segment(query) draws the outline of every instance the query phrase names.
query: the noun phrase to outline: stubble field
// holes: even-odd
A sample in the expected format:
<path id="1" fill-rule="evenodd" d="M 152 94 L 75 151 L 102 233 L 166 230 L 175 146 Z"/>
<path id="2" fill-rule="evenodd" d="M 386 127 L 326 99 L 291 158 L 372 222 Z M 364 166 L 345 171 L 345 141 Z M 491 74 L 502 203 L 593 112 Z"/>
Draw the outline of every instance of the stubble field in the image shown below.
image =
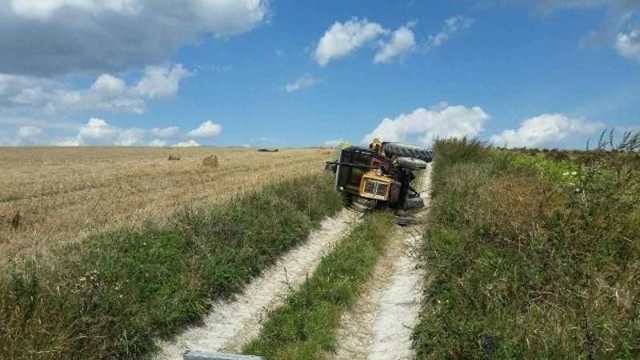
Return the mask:
<path id="1" fill-rule="evenodd" d="M 269 183 L 322 171 L 323 162 L 331 155 L 328 149 L 285 149 L 275 153 L 258 152 L 254 149 L 226 148 L 190 148 L 178 149 L 156 148 L 5 148 L 0 151 L 0 262 L 17 255 L 46 254 L 51 245 L 81 240 L 90 234 L 124 225 L 139 225 L 149 220 L 162 222 L 168 215 L 185 206 L 224 201 L 246 192 L 256 190 Z M 203 158 L 216 154 L 219 167 L 203 166 Z M 13 221 L 17 212 L 20 213 L 19 227 L 14 229 Z M 169 154 L 179 156 L 180 161 L 168 161 Z"/>

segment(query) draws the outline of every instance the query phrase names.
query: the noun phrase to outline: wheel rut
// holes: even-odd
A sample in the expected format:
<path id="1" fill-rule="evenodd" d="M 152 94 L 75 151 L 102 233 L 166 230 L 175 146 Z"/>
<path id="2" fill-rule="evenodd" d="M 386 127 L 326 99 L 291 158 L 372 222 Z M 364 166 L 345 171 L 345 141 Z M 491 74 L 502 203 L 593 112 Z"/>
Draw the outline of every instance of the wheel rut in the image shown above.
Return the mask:
<path id="1" fill-rule="evenodd" d="M 219 301 L 214 304 L 209 314 L 204 320 L 203 326 L 192 327 L 170 342 L 162 341 L 157 343 L 161 349 L 156 359 L 182 359 L 182 355 L 186 349 L 210 351 L 239 352 L 243 346 L 258 335 L 269 312 L 281 306 L 289 295 L 298 289 L 308 277 L 312 275 L 324 255 L 330 252 L 351 227 L 360 221 L 361 214 L 344 209 L 335 216 L 324 220 L 319 228 L 311 233 L 306 241 L 282 256 L 277 262 L 260 276 L 247 285 L 243 292 L 230 301 Z"/>
<path id="2" fill-rule="evenodd" d="M 420 265 L 418 247 L 422 240 L 422 226 L 418 224 L 404 227 L 398 226 L 386 252 L 375 267 L 372 278 L 355 304 L 353 310 L 342 315 L 337 333 L 339 341 L 336 351 L 331 358 L 342 359 L 409 359 L 414 357 L 411 345 L 411 334 L 413 327 L 417 324 L 422 298 L 422 282 L 424 278 L 424 271 Z M 431 164 L 424 173 L 420 196 L 425 200 L 425 209 L 416 216 L 425 217 L 429 204 L 429 196 L 431 176 Z"/>

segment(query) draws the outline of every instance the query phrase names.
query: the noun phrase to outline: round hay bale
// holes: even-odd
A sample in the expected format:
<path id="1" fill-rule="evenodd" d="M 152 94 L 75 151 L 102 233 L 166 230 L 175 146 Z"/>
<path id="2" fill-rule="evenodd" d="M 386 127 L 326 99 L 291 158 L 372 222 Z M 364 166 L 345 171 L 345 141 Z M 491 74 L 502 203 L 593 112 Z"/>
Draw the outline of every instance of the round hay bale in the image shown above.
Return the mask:
<path id="1" fill-rule="evenodd" d="M 210 155 L 203 160 L 202 164 L 205 166 L 213 168 L 217 168 L 219 165 L 217 155 Z"/>

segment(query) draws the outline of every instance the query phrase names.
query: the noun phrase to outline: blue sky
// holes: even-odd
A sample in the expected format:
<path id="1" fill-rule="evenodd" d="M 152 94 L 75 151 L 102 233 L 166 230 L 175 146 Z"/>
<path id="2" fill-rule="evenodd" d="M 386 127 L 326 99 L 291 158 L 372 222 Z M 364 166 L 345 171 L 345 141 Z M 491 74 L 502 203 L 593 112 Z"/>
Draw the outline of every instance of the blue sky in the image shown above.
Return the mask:
<path id="1" fill-rule="evenodd" d="M 302 146 L 332 145 L 342 140 L 360 144 L 376 137 L 390 141 L 402 141 L 429 146 L 435 137 L 476 136 L 498 145 L 581 148 L 605 128 L 640 129 L 640 0 L 483 0 L 477 1 L 363 0 L 319 1 L 295 0 L 0 0 L 0 146 L 66 145 L 175 146 Z"/>

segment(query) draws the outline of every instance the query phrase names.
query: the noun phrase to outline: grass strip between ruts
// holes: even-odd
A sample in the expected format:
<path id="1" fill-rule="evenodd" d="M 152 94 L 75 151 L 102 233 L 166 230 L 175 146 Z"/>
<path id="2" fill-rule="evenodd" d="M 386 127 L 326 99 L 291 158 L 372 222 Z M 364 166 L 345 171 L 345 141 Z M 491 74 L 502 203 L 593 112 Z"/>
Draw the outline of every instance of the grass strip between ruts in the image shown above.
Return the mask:
<path id="1" fill-rule="evenodd" d="M 289 298 L 284 306 L 272 312 L 259 337 L 245 347 L 244 353 L 264 356 L 268 359 L 307 359 L 318 358 L 331 353 L 334 349 L 337 341 L 335 332 L 340 320 L 342 312 L 351 308 L 363 286 L 370 278 L 376 263 L 385 250 L 394 228 L 394 220 L 392 214 L 384 211 L 368 215 L 362 222 L 355 226 L 330 254 L 324 257 L 312 277 L 307 280 L 298 291 Z"/>

